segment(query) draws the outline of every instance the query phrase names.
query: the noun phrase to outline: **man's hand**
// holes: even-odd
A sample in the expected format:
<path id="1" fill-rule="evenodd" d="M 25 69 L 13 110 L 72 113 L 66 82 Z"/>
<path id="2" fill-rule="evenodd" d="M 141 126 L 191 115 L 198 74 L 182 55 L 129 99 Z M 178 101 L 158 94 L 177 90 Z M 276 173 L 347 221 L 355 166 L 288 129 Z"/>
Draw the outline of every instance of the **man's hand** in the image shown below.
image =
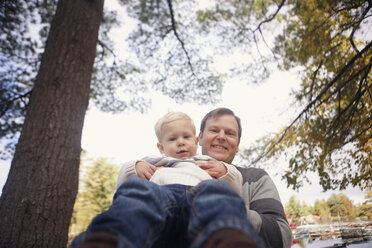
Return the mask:
<path id="1" fill-rule="evenodd" d="M 150 180 L 150 179 L 155 172 L 157 168 L 157 167 L 147 162 L 143 161 L 138 161 L 135 165 L 136 172 L 138 177 L 148 180 Z"/>
<path id="2" fill-rule="evenodd" d="M 215 178 L 219 178 L 223 176 L 227 173 L 227 169 L 225 165 L 221 162 L 217 161 L 204 161 L 198 160 L 196 162 L 200 168 L 201 168 L 207 172 L 211 177 Z"/>

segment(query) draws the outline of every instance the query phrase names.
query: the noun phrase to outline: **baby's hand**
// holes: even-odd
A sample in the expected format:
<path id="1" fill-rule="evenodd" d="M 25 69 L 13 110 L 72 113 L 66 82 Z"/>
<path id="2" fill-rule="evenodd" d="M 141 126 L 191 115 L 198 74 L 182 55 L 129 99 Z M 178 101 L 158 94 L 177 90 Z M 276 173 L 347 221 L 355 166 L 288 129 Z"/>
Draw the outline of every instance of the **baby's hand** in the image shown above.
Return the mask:
<path id="1" fill-rule="evenodd" d="M 215 178 L 219 178 L 223 176 L 227 173 L 227 169 L 225 165 L 221 162 L 217 161 L 205 161 L 200 160 L 196 161 L 199 167 L 206 171 L 211 177 Z"/>
<path id="2" fill-rule="evenodd" d="M 155 172 L 157 168 L 157 167 L 147 162 L 143 161 L 138 161 L 135 165 L 136 172 L 138 177 L 148 180 L 150 180 L 150 179 Z"/>

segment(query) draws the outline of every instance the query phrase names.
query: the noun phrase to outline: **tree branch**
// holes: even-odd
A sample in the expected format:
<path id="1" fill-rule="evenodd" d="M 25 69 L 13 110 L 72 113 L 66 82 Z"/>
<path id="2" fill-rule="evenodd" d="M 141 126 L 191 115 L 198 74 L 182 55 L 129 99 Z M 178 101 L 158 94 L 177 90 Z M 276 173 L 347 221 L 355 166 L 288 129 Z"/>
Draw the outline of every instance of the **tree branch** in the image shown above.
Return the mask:
<path id="1" fill-rule="evenodd" d="M 180 43 L 183 50 L 186 56 L 188 61 L 188 65 L 190 68 L 191 72 L 194 77 L 196 77 L 195 72 L 194 74 L 193 66 L 192 66 L 190 57 L 187 50 L 186 51 L 185 45 L 183 41 L 178 34 L 176 25 L 176 21 L 175 21 L 173 9 L 172 4 L 172 0 L 167 0 L 170 13 L 171 20 L 171 24 L 173 32 L 177 39 Z"/>
<path id="2" fill-rule="evenodd" d="M 361 131 L 357 134 L 352 137 L 344 142 L 343 145 L 349 144 L 350 143 L 357 139 L 364 133 L 370 130 L 371 130 L 372 126 L 372 124 L 370 124 L 370 125 Z M 370 119 L 369 121 L 371 121 Z"/>
<path id="3" fill-rule="evenodd" d="M 30 94 L 31 96 L 32 90 L 29 91 L 12 99 L 8 100 L 7 101 L 2 103 L 3 105 L 4 103 L 4 107 L 0 108 L 3 110 L 0 113 L 0 117 L 4 116 L 5 114 L 8 110 L 12 103 L 18 100 L 22 100 L 24 98 L 29 96 Z"/>
<path id="4" fill-rule="evenodd" d="M 310 96 L 309 97 L 309 101 L 311 101 L 313 97 L 313 90 L 317 75 L 323 63 L 323 60 L 321 60 L 317 68 L 314 72 L 313 74 L 311 87 L 309 92 Z"/>
<path id="5" fill-rule="evenodd" d="M 264 151 L 259 155 L 257 159 L 256 159 L 250 164 L 252 165 L 258 162 L 259 161 L 270 152 L 274 150 L 274 149 L 284 138 L 291 127 L 306 113 L 320 100 L 323 96 L 341 77 L 354 63 L 359 58 L 372 47 L 372 43 L 371 41 L 368 45 L 363 48 L 363 50 L 356 54 L 341 70 L 332 81 L 327 84 L 314 100 L 313 100 L 309 103 L 307 105 L 297 116 L 286 128 L 282 133 L 278 140 L 274 144 L 270 146 L 268 150 Z M 326 98 L 328 99 L 331 97 L 329 96 Z M 320 105 L 323 101 L 324 103 L 324 100 L 320 102 Z"/>
<path id="6" fill-rule="evenodd" d="M 364 20 L 365 16 L 367 15 L 369 11 L 372 7 L 372 4 L 369 3 L 367 7 L 363 12 L 361 17 L 353 26 L 353 28 L 349 38 L 351 44 L 353 48 L 356 52 L 360 52 L 359 51 L 354 43 L 353 37 L 356 30 L 360 27 L 360 23 Z"/>
<path id="7" fill-rule="evenodd" d="M 279 12 L 280 10 L 284 5 L 286 1 L 287 0 L 282 0 L 282 1 L 279 5 L 276 11 L 272 16 L 267 19 L 266 19 L 259 23 L 259 24 L 255 30 L 255 31 L 258 30 L 259 30 L 261 34 L 261 27 L 264 23 L 271 22 L 276 16 Z"/>
<path id="8" fill-rule="evenodd" d="M 103 49 L 107 49 L 113 56 L 114 57 L 114 61 L 113 64 L 116 64 L 116 59 L 117 57 L 114 51 L 110 48 L 102 41 L 99 39 L 98 38 L 98 43 Z M 103 54 L 102 57 L 104 56 Z"/>
<path id="9" fill-rule="evenodd" d="M 259 23 L 259 24 L 255 30 L 253 30 L 254 39 L 256 40 L 255 37 L 255 32 L 258 30 L 264 42 L 264 43 L 269 50 L 274 54 L 274 57 L 277 61 L 275 54 L 267 43 L 262 32 L 261 26 L 265 23 L 271 22 L 276 16 L 284 5 L 286 1 L 287 0 L 282 0 L 282 1 L 279 5 L 276 11 L 272 16 L 267 19 L 266 19 Z"/>
<path id="10" fill-rule="evenodd" d="M 371 62 L 368 67 L 369 67 L 366 71 L 363 77 L 361 78 L 359 86 L 357 93 L 352 101 L 353 102 L 355 101 L 354 107 L 352 111 L 352 114 L 348 116 L 349 122 L 349 126 L 348 130 L 352 128 L 351 127 L 353 123 L 353 118 L 357 110 L 358 106 L 359 103 L 362 97 L 369 89 L 370 88 L 367 83 L 367 77 L 370 71 L 371 71 L 372 61 Z M 363 90 L 363 82 L 365 82 L 367 84 L 365 88 Z M 342 116 L 337 117 L 340 119 L 341 117 Z M 348 108 L 348 107 L 349 106 L 345 107 Z"/>
<path id="11" fill-rule="evenodd" d="M 353 9 L 357 9 L 363 5 L 364 3 L 365 2 L 361 2 L 361 3 L 350 7 L 346 7 L 339 9 L 334 9 L 332 8 L 333 11 L 337 13 L 345 11 L 349 12 Z M 371 4 L 371 1 L 369 0 L 366 1 L 370 4 Z"/>

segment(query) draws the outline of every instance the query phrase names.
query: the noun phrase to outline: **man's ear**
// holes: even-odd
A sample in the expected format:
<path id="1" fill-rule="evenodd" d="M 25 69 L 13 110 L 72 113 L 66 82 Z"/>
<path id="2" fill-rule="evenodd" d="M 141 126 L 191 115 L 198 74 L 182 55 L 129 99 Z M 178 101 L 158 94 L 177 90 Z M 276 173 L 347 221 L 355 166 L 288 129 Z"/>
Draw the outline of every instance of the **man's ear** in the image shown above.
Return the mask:
<path id="1" fill-rule="evenodd" d="M 200 146 L 201 146 L 201 143 L 200 143 L 202 139 L 202 132 L 200 132 L 197 139 Z"/>
<path id="2" fill-rule="evenodd" d="M 195 143 L 198 144 L 199 142 L 200 137 L 198 136 L 196 136 L 196 138 Z"/>
<path id="3" fill-rule="evenodd" d="M 235 154 L 239 152 L 239 146 L 237 146 L 235 153 Z"/>
<path id="4" fill-rule="evenodd" d="M 158 141 L 157 146 L 158 148 L 160 153 L 163 154 L 164 154 L 164 149 L 163 145 L 159 142 Z"/>
<path id="5" fill-rule="evenodd" d="M 239 139 L 236 149 L 236 153 L 240 152 L 239 151 L 240 140 Z"/>

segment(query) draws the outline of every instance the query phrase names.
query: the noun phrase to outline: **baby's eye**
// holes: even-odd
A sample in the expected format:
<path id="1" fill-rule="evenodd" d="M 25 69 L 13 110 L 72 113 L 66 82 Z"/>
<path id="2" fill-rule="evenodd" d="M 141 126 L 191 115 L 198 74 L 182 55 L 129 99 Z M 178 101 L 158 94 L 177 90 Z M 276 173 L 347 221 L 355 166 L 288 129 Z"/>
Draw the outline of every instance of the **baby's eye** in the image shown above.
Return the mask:
<path id="1" fill-rule="evenodd" d="M 186 135 L 185 137 L 184 135 L 184 139 L 189 139 L 191 136 Z"/>
<path id="2" fill-rule="evenodd" d="M 170 140 L 168 141 L 175 141 L 177 139 L 173 137 L 172 137 L 168 139 Z"/>

